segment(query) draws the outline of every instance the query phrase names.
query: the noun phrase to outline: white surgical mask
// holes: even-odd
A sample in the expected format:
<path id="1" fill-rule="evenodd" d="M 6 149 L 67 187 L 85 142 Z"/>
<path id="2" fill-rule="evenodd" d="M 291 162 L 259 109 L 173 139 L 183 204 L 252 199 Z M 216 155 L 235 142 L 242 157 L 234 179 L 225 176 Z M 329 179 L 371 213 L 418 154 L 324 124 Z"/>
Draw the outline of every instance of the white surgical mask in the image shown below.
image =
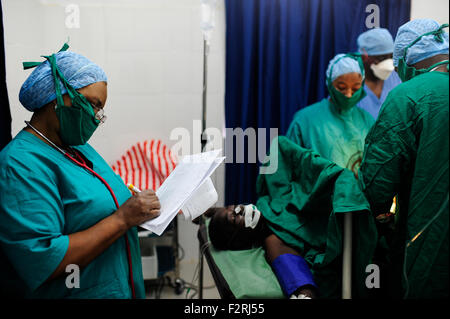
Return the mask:
<path id="1" fill-rule="evenodd" d="M 257 225 L 260 218 L 261 213 L 260 212 L 254 205 L 250 204 L 244 206 L 243 216 L 244 216 L 245 227 L 248 227 L 254 229 Z M 235 213 L 238 214 L 242 211 L 241 210 L 240 206 L 235 207 Z"/>
<path id="2" fill-rule="evenodd" d="M 393 70 L 394 70 L 393 59 L 386 59 L 376 64 L 371 64 L 370 67 L 372 70 L 375 76 L 384 81 L 385 80 L 389 77 Z"/>

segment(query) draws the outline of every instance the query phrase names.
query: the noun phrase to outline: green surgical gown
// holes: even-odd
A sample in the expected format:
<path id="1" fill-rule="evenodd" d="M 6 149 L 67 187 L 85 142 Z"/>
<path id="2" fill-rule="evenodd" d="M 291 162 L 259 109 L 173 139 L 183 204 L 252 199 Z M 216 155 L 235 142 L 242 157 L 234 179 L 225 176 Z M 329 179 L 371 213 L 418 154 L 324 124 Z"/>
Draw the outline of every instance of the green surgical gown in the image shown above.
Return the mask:
<path id="1" fill-rule="evenodd" d="M 383 105 L 377 120 L 367 136 L 363 160 L 359 174 L 361 186 L 375 214 L 388 212 L 394 196 L 398 195 L 399 208 L 392 237 L 388 240 L 389 251 L 390 270 L 386 275 L 389 286 L 387 290 L 392 297 L 403 297 L 409 288 L 407 297 L 420 298 L 448 297 L 449 281 L 449 207 L 445 201 L 449 191 L 449 74 L 441 72 L 428 72 L 401 84 L 392 90 Z M 442 213 L 409 247 L 406 252 L 407 257 L 405 262 L 405 245 L 411 239 L 439 212 L 440 207 L 443 207 Z M 402 274 L 405 265 L 406 277 Z"/>
<path id="2" fill-rule="evenodd" d="M 353 245 L 354 264 L 353 269 L 353 297 L 363 298 L 367 296 L 368 292 L 365 286 L 366 266 L 371 263 L 377 240 L 377 231 L 374 219 L 370 211 L 370 206 L 361 190 L 353 173 L 322 157 L 316 152 L 301 147 L 284 136 L 279 136 L 271 146 L 268 165 L 279 163 L 276 172 L 272 174 L 259 174 L 257 181 L 257 190 L 258 200 L 256 204 L 271 230 L 285 243 L 297 250 L 309 265 L 315 281 L 319 288 L 319 295 L 323 298 L 340 298 L 342 281 L 342 234 L 343 214 L 353 213 L 354 240 Z"/>
<path id="3" fill-rule="evenodd" d="M 334 162 L 340 166 L 351 170 L 356 173 L 361 162 L 364 145 L 364 140 L 370 128 L 374 122 L 373 117 L 366 111 L 358 107 L 354 107 L 346 111 L 340 111 L 328 99 L 324 99 L 319 102 L 302 109 L 296 113 L 292 122 L 286 134 L 286 136 L 299 145 L 305 148 L 314 150 L 325 158 Z"/>
<path id="4" fill-rule="evenodd" d="M 65 255 L 69 244 L 69 235 L 89 228 L 117 210 L 111 194 L 101 181 L 83 168 L 76 165 L 55 149 L 23 129 L 0 153 L 0 241 L 2 257 L 0 261 L 0 280 L 3 292 L 17 297 L 36 298 L 130 298 L 131 294 L 125 237 L 121 237 L 85 267 L 80 270 L 79 288 L 67 288 L 65 281 L 69 273 L 46 283 L 47 278 L 52 274 Z M 92 147 L 87 145 L 74 147 L 93 163 L 93 169 L 105 179 L 113 190 L 120 205 L 126 201 L 131 195 L 121 179 Z M 136 294 L 137 298 L 144 298 L 145 294 L 139 245 L 136 227 L 127 232 L 132 257 L 133 273 Z"/>

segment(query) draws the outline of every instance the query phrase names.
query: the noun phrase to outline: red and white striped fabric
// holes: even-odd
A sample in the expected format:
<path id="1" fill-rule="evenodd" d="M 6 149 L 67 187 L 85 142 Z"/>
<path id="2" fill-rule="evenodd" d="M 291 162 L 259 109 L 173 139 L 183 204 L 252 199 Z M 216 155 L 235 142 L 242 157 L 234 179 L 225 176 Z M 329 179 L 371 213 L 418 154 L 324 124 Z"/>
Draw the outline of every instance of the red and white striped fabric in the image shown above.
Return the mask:
<path id="1" fill-rule="evenodd" d="M 112 166 L 113 171 L 121 177 L 125 184 L 130 183 L 142 190 L 150 189 L 157 190 L 173 170 L 176 165 L 176 160 L 168 147 L 159 140 L 147 140 L 143 142 L 139 142 L 124 153 L 121 158 L 115 162 Z"/>

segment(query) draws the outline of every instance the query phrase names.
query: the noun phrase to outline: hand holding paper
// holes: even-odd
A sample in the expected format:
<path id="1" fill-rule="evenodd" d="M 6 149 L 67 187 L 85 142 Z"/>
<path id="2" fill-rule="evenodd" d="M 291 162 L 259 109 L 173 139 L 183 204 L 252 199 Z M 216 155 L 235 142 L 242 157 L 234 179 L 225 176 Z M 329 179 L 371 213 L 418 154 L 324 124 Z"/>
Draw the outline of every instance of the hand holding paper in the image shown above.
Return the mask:
<path id="1" fill-rule="evenodd" d="M 207 152 L 193 155 L 185 156 L 168 177 L 156 192 L 161 205 L 160 216 L 145 223 L 140 226 L 153 232 L 158 235 L 162 234 L 169 224 L 181 209 L 186 219 L 193 219 L 201 215 L 210 207 L 216 203 L 218 196 L 210 177 L 217 167 L 221 164 L 225 157 L 219 157 L 221 150 Z"/>

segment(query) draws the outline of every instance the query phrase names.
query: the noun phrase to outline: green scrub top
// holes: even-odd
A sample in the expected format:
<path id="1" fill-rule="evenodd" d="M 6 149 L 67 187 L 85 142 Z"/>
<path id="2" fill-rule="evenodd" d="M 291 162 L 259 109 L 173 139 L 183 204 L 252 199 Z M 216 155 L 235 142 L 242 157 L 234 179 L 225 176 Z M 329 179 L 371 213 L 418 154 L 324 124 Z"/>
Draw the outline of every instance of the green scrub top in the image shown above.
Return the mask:
<path id="1" fill-rule="evenodd" d="M 319 102 L 300 110 L 296 113 L 292 122 L 287 132 L 286 136 L 299 145 L 305 148 L 314 150 L 327 159 L 332 161 L 342 167 L 347 168 L 356 173 L 361 162 L 364 145 L 364 140 L 374 122 L 373 117 L 366 111 L 358 107 L 353 107 L 346 111 L 339 111 L 334 104 L 327 99 L 324 99 Z"/>
<path id="2" fill-rule="evenodd" d="M 387 290 L 393 297 L 403 297 L 409 287 L 408 297 L 421 298 L 448 297 L 449 287 L 449 205 L 444 203 L 449 191 L 449 74 L 441 72 L 429 72 L 415 77 L 401 84 L 392 90 L 383 105 L 377 120 L 367 136 L 363 160 L 360 170 L 359 179 L 362 188 L 375 214 L 388 212 L 394 195 L 398 195 L 399 210 L 397 214 L 392 237 L 388 240 L 390 269 L 386 282 L 389 286 Z M 444 209 L 437 219 L 407 248 L 406 269 L 406 278 L 403 274 L 405 250 L 406 243 L 410 240 L 431 220 L 435 217 L 442 206 Z"/>
<path id="3" fill-rule="evenodd" d="M 0 260 L 0 279 L 5 290 L 22 297 L 33 298 L 131 298 L 131 291 L 125 237 L 121 237 L 85 267 L 80 269 L 79 288 L 66 288 L 66 279 L 72 272 L 63 275 L 47 283 L 44 283 L 60 263 L 65 255 L 69 244 L 69 235 L 89 228 L 116 211 L 116 207 L 110 192 L 98 178 L 83 168 L 78 166 L 54 148 L 23 129 L 0 153 L 0 247 L 5 258 Z M 120 206 L 132 195 L 121 179 L 92 147 L 87 145 L 74 147 L 93 163 L 93 170 L 105 179 L 113 190 Z M 137 230 L 135 226 L 127 232 L 132 258 L 134 283 L 137 298 L 145 298 L 145 294 Z"/>

